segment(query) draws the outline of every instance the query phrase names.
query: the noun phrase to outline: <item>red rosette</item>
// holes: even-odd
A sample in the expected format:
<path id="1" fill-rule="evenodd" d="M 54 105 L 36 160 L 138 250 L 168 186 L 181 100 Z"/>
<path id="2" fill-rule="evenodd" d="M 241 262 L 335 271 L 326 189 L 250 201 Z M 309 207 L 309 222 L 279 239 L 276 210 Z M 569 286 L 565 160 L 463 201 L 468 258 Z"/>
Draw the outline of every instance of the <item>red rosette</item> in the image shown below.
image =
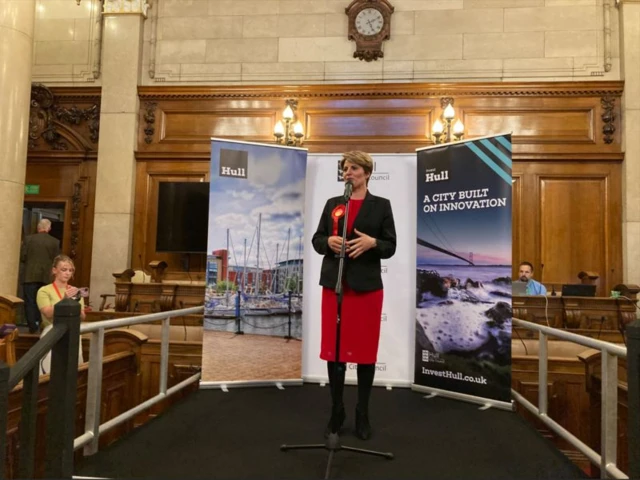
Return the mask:
<path id="1" fill-rule="evenodd" d="M 345 206 L 343 205 L 337 205 L 333 210 L 331 214 L 331 215 L 333 222 L 333 230 L 332 235 L 334 236 L 338 235 L 338 225 L 340 218 L 342 218 L 345 214 Z"/>

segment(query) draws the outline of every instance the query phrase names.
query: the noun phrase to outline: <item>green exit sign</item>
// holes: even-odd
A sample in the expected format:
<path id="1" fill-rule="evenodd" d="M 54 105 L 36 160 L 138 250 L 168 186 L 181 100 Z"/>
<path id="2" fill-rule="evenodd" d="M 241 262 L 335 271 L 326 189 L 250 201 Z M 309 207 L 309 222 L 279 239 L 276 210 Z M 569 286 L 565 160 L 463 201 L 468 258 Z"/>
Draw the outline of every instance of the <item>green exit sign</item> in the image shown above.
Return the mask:
<path id="1" fill-rule="evenodd" d="M 25 187 L 25 194 L 27 194 L 36 195 L 40 193 L 40 185 L 32 184 L 26 184 Z"/>

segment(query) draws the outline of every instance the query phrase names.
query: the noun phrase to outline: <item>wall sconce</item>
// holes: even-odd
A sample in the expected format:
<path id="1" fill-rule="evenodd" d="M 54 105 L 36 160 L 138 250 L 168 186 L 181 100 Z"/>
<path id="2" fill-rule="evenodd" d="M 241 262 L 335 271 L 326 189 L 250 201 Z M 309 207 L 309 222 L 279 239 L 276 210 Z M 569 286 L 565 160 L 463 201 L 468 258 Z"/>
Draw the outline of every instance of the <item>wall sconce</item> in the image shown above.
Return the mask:
<path id="1" fill-rule="evenodd" d="M 441 108 L 443 108 L 443 112 L 440 118 L 436 119 L 432 127 L 432 136 L 435 144 L 451 142 L 452 134 L 455 141 L 461 140 L 464 135 L 464 126 L 460 119 L 455 120 L 455 111 L 453 106 L 454 98 L 446 97 L 441 99 Z"/>
<path id="2" fill-rule="evenodd" d="M 282 120 L 278 120 L 275 125 L 273 134 L 275 138 L 276 143 L 291 146 L 302 146 L 304 134 L 302 123 L 297 120 L 295 112 L 297 108 L 298 101 L 294 99 L 288 99 L 282 115 Z"/>

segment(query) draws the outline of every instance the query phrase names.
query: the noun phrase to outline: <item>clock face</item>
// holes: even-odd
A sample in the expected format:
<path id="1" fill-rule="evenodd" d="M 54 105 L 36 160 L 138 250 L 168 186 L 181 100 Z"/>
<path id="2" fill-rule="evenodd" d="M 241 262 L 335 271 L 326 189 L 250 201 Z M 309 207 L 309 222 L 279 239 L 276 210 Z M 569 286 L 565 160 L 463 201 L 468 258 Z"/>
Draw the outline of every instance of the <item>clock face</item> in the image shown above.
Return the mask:
<path id="1" fill-rule="evenodd" d="M 384 19 L 382 13 L 378 10 L 374 8 L 365 8 L 359 12 L 355 19 L 355 25 L 358 32 L 362 35 L 370 36 L 377 35 L 382 29 L 384 25 Z"/>

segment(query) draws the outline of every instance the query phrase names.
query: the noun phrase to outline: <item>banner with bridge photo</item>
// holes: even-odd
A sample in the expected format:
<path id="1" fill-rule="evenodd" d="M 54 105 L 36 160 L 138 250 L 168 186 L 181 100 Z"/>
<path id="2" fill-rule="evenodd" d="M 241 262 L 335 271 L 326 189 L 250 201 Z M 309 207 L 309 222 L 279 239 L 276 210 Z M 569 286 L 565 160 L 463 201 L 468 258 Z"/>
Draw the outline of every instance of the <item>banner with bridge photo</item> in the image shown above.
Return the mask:
<path id="1" fill-rule="evenodd" d="M 511 298 L 512 230 L 512 162 L 510 133 L 425 148 L 417 151 L 416 335 L 415 344 L 415 389 L 504 408 L 510 409 L 512 309 Z"/>
<path id="2" fill-rule="evenodd" d="M 406 275 L 412 270 L 415 263 L 415 247 L 411 240 L 415 237 L 415 223 L 413 219 L 413 207 L 415 200 L 415 154 L 372 154 L 374 168 L 368 187 L 372 194 L 390 199 L 394 216 L 398 246 L 394 257 L 382 261 L 381 272 L 384 288 L 384 297 L 381 321 L 380 339 L 374 384 L 384 386 L 410 386 L 413 378 L 413 329 L 415 284 L 413 275 Z M 322 257 L 312 249 L 311 240 L 319 221 L 327 199 L 344 193 L 344 184 L 339 166 L 342 154 L 315 154 L 308 157 L 305 214 L 307 220 L 305 232 L 305 255 L 304 260 L 305 308 L 303 314 L 304 337 L 303 366 L 303 377 L 305 381 L 324 382 L 328 379 L 326 363 L 319 358 L 321 338 L 321 301 L 322 289 L 319 285 Z M 348 364 L 346 381 L 353 384 L 356 380 L 356 364 Z"/>
<path id="3" fill-rule="evenodd" d="M 281 383 L 301 383 L 302 332 L 303 218 L 307 149 L 218 139 L 212 139 L 211 152 L 207 271 L 203 328 L 203 359 L 201 387 L 208 388 Z"/>

